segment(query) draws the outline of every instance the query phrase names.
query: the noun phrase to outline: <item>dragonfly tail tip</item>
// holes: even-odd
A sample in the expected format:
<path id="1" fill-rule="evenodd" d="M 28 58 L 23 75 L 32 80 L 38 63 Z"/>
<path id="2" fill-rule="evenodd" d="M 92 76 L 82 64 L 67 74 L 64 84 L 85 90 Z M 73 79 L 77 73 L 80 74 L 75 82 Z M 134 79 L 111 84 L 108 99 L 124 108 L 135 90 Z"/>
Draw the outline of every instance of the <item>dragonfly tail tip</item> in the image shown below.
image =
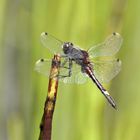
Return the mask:
<path id="1" fill-rule="evenodd" d="M 115 105 L 117 104 L 112 104 L 112 107 L 116 110 L 118 110 L 117 106 Z"/>

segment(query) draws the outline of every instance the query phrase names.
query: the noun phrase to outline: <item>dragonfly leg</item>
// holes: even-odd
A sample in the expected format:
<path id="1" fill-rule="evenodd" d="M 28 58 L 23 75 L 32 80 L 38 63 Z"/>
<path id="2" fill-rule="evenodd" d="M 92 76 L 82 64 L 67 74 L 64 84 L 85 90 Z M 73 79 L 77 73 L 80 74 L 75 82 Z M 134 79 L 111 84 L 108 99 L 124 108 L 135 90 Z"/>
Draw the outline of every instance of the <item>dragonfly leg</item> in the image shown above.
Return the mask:
<path id="1" fill-rule="evenodd" d="M 69 78 L 72 74 L 72 61 L 73 60 L 69 59 Z"/>
<path id="2" fill-rule="evenodd" d="M 61 68 L 62 68 L 68 69 L 68 74 L 66 75 L 59 75 L 60 78 L 71 77 L 72 73 L 72 60 L 70 59 L 68 59 L 62 63 Z M 69 63 L 67 68 L 67 66 L 63 66 L 68 62 Z"/>
<path id="3" fill-rule="evenodd" d="M 66 63 L 70 60 L 67 58 L 65 58 L 64 62 L 59 66 L 62 68 L 67 68 L 69 67 L 65 67 Z"/>

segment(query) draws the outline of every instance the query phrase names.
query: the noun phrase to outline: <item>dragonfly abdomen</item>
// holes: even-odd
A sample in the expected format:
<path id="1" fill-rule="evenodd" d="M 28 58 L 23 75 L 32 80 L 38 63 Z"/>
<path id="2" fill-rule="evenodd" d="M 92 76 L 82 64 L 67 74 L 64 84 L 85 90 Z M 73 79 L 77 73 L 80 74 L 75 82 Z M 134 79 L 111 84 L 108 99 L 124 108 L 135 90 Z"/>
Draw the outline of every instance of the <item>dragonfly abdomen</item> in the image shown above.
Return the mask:
<path id="1" fill-rule="evenodd" d="M 112 106 L 112 107 L 116 109 L 116 104 L 114 100 L 110 95 L 108 92 L 101 84 L 97 79 L 94 74 L 92 69 L 89 67 L 85 67 L 85 71 L 92 80 L 96 85 L 102 93 L 106 98 L 108 101 Z"/>

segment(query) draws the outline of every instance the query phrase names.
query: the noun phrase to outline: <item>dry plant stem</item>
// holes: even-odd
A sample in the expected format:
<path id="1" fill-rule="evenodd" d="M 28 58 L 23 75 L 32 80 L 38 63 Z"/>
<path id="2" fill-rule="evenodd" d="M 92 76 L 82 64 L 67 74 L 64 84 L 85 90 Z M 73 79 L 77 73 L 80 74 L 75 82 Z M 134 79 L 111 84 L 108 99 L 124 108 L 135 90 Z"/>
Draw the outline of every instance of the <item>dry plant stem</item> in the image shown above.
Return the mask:
<path id="1" fill-rule="evenodd" d="M 54 55 L 54 58 L 52 60 L 52 64 L 50 72 L 49 82 L 48 89 L 48 93 L 45 103 L 44 112 L 40 126 L 40 133 L 39 140 L 51 140 L 51 136 L 52 124 L 53 114 L 55 106 L 56 99 L 58 86 L 58 78 L 60 63 L 60 56 L 58 55 Z"/>

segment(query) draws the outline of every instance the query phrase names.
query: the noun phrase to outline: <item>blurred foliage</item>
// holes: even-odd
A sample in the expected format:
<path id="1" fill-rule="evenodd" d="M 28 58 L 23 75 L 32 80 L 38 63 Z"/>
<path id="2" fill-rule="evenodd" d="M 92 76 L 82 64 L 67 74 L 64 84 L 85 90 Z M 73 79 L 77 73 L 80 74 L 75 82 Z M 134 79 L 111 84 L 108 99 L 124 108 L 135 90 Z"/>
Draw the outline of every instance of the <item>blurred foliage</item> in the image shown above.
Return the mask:
<path id="1" fill-rule="evenodd" d="M 40 37 L 41 32 L 46 31 L 52 34 L 63 41 L 71 41 L 86 49 L 88 49 L 90 45 L 104 41 L 105 37 L 113 32 L 118 32 L 123 36 L 124 40 L 119 56 L 123 62 L 122 72 L 112 81 L 110 91 L 111 95 L 116 99 L 118 106 L 117 112 L 110 107 L 95 85 L 91 82 L 84 85 L 69 85 L 59 84 L 59 88 L 53 123 L 53 128 L 52 139 L 56 140 L 134 140 L 139 139 L 140 119 L 140 112 L 139 108 L 140 104 L 140 90 L 139 86 L 140 80 L 140 63 L 138 62 L 140 58 L 140 50 L 139 43 L 140 31 L 139 27 L 140 23 L 140 18 L 139 14 L 140 10 L 140 1 L 136 0 L 74 0 L 29 0 L 1 0 L 0 9 L 0 140 L 37 140 L 39 135 L 39 126 L 43 112 L 44 103 L 47 92 L 48 79 L 34 71 L 34 63 L 41 57 L 51 57 L 48 50 L 42 47 L 41 48 Z"/>

